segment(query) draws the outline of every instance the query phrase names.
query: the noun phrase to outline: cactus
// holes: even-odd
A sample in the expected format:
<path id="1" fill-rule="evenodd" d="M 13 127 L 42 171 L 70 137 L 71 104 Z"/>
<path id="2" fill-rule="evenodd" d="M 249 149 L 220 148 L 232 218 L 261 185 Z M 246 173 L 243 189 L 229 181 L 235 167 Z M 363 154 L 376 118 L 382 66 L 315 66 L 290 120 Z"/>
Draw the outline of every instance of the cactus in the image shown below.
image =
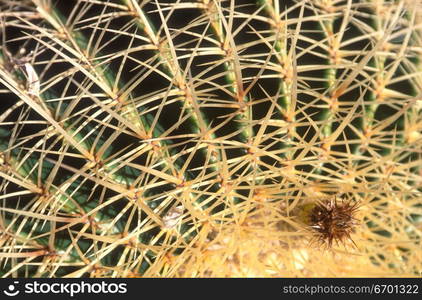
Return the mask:
<path id="1" fill-rule="evenodd" d="M 0 5 L 1 39 L 0 62 L 1 105 L 0 126 L 0 274 L 4 277 L 74 277 L 351 276 L 417 276 L 421 274 L 422 198 L 422 5 L 419 1 L 347 0 L 287 1 L 268 0 L 246 1 L 226 0 L 149 1 L 129 0 L 97 1 L 57 1 L 53 0 L 1 1 Z"/>

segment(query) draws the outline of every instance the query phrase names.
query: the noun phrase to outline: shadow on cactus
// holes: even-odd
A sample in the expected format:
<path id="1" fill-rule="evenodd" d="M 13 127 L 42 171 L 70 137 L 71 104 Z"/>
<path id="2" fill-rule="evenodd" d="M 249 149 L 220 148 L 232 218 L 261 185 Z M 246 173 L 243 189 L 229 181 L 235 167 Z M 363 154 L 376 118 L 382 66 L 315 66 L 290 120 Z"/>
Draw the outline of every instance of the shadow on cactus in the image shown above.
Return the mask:
<path id="1" fill-rule="evenodd" d="M 71 1 L 36 0 L 30 1 L 0 1 L 1 12 L 0 89 L 1 93 L 0 128 L 0 275 L 6 277 L 213 277 L 289 276 L 296 277 L 329 276 L 417 276 L 421 274 L 422 187 L 422 18 L 417 1 L 268 1 L 160 1 L 117 0 L 109 1 Z"/>

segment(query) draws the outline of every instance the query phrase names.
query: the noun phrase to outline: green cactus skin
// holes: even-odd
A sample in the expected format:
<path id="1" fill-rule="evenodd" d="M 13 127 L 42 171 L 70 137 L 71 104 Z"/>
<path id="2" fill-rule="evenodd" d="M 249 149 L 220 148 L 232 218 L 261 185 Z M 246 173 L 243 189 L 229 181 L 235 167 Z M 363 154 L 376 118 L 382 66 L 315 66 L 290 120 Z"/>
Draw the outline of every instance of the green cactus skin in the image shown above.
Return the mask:
<path id="1" fill-rule="evenodd" d="M 344 193 L 359 206 L 359 227 L 354 230 L 356 248 L 346 250 L 368 260 L 381 276 L 395 275 L 416 276 L 422 271 L 420 255 L 422 228 L 422 30 L 421 3 L 417 1 L 344 0 L 290 1 L 277 0 L 233 1 L 199 0 L 167 1 L 115 0 L 111 1 L 57 0 L 0 1 L 1 28 L 0 69 L 0 275 L 4 277 L 62 277 L 221 276 L 217 269 L 203 264 L 210 253 L 219 253 L 221 263 L 238 265 L 239 249 L 252 255 L 252 249 L 240 247 L 243 233 L 257 230 L 256 239 L 266 245 L 279 245 L 278 260 L 296 260 L 298 251 L 309 251 L 309 233 L 300 221 L 317 201 Z M 318 276 L 317 269 L 308 258 L 308 265 L 294 263 L 258 276 Z M 330 272 L 331 276 L 353 276 L 357 274 Z"/>

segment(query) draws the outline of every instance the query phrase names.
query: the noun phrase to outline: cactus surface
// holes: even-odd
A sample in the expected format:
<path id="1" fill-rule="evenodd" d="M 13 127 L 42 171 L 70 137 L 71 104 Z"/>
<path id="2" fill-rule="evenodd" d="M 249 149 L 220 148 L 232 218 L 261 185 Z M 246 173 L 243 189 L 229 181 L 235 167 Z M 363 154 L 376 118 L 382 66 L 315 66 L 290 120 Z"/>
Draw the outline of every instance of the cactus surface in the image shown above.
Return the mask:
<path id="1" fill-rule="evenodd" d="M 421 1 L 353 0 L 259 0 L 255 1 L 215 0 L 98 0 L 42 0 L 0 1 L 1 48 L 0 55 L 0 277 L 81 277 L 346 276 L 420 276 L 422 269 L 422 5 Z M 339 214 L 329 210 L 334 207 L 343 208 Z M 329 232 L 343 233 L 339 239 Z"/>

